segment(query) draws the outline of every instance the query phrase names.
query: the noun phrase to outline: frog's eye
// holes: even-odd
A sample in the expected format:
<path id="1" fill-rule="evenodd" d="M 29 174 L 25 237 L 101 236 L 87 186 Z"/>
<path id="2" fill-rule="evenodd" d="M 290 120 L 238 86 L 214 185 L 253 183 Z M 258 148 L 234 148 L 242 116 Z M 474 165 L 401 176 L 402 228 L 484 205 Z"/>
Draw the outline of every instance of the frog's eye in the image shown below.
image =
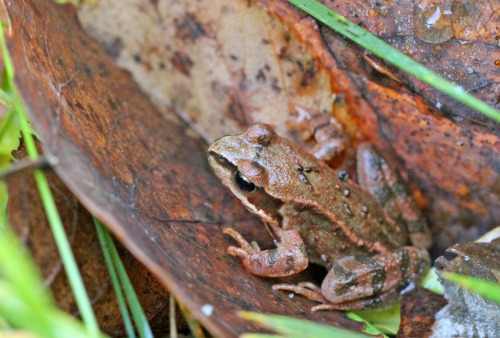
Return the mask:
<path id="1" fill-rule="evenodd" d="M 243 192 L 252 193 L 256 191 L 257 190 L 257 186 L 247 177 L 243 175 L 238 172 L 236 172 L 235 177 L 235 182 L 239 189 L 243 191 Z"/>

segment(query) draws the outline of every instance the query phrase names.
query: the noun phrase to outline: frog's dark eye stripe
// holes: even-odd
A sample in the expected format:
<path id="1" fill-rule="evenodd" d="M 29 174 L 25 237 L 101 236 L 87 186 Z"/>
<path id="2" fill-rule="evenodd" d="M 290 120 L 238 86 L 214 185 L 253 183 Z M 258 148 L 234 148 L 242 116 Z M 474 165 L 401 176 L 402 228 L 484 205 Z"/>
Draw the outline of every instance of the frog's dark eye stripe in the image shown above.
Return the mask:
<path id="1" fill-rule="evenodd" d="M 252 193 L 256 191 L 257 189 L 256 185 L 248 178 L 236 171 L 235 176 L 235 182 L 239 189 L 243 191 L 243 192 Z"/>

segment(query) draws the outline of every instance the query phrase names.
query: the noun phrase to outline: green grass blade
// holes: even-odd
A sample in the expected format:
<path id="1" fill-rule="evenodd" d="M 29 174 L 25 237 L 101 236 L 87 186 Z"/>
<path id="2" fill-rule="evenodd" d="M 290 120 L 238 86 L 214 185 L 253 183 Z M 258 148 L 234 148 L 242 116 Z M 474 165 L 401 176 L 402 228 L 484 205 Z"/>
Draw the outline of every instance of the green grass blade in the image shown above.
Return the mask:
<path id="1" fill-rule="evenodd" d="M 475 292 L 483 297 L 491 300 L 495 302 L 500 304 L 500 285 L 499 283 L 470 276 L 463 275 L 447 272 L 443 272 L 442 277 L 454 283 L 471 291 Z"/>
<path id="2" fill-rule="evenodd" d="M 123 294 L 119 281 L 117 273 L 111 257 L 110 250 L 110 245 L 107 240 L 107 236 L 105 234 L 105 230 L 101 222 L 94 217 L 93 219 L 101 246 L 105 259 L 108 270 L 109 271 L 113 287 L 115 291 L 119 306 L 122 316 L 127 334 L 127 337 L 134 338 L 136 337 L 135 333 L 126 303 Z"/>
<path id="3" fill-rule="evenodd" d="M 6 115 L 2 120 L 0 127 L 0 144 L 6 135 L 11 129 L 11 124 L 15 115 L 15 113 L 13 110 L 9 109 Z"/>
<path id="4" fill-rule="evenodd" d="M 7 213 L 8 193 L 6 183 L 2 181 L 0 181 L 0 234 L 7 229 Z"/>
<path id="5" fill-rule="evenodd" d="M 22 299 L 22 295 L 18 295 L 16 289 L 23 289 L 15 284 L 0 280 L 0 313 L 14 326 L 27 328 L 32 331 L 42 336 L 48 336 L 51 331 L 50 325 L 47 321 L 46 316 L 50 316 L 49 313 L 41 311 L 45 307 L 40 305 L 35 308 L 33 307 Z M 30 323 L 22 323 L 28 319 L 33 322 Z"/>
<path id="6" fill-rule="evenodd" d="M 0 275 L 3 281 L 7 281 L 16 287 L 16 291 L 27 304 L 31 306 L 34 310 L 46 308 L 54 305 L 50 297 L 45 289 L 41 287 L 33 287 L 33 285 L 43 285 L 42 279 L 34 264 L 29 258 L 25 250 L 17 241 L 12 233 L 8 229 L 0 234 Z"/>
<path id="7" fill-rule="evenodd" d="M 73 255 L 58 212 L 45 175 L 39 170 L 34 172 L 35 178 L 49 222 L 57 246 L 79 309 L 90 336 L 95 337 L 99 337 L 99 328 L 88 297 L 80 274 L 77 267 L 75 259 Z M 5 66 L 5 71 L 7 83 L 3 85 L 8 86 L 12 95 L 14 109 L 18 115 L 22 133 L 24 140 L 27 152 L 30 158 L 37 159 L 38 155 L 35 143 L 31 133 L 31 129 L 27 120 L 24 106 L 14 81 L 14 70 L 10 56 L 7 49 L 3 31 L 3 25 L 0 25 L 0 46 Z"/>
<path id="8" fill-rule="evenodd" d="M 0 49 L 2 53 L 3 60 L 4 66 L 3 81 L 8 82 L 6 83 L 10 84 L 14 82 L 14 69 L 10 55 L 7 48 L 3 31 L 5 22 L 0 25 Z M 10 87 L 9 90 L 11 89 Z"/>
<path id="9" fill-rule="evenodd" d="M 0 318 L 0 331 L 4 331 L 11 330 L 12 328 L 9 324 L 5 318 L 1 317 Z"/>
<path id="10" fill-rule="evenodd" d="M 11 96 L 6 92 L 4 90 L 0 90 L 0 103 L 8 108 L 12 108 L 13 104 Z"/>
<path id="11" fill-rule="evenodd" d="M 18 123 L 15 123 L 17 119 L 15 113 L 12 109 L 8 109 L 6 114 L 0 123 L 0 168 L 11 167 L 10 161 L 13 159 L 12 150 L 18 149 L 19 145 L 20 132 Z M 6 183 L 0 180 L 0 231 L 6 229 L 7 225 L 7 211 L 8 193 Z"/>
<path id="12" fill-rule="evenodd" d="M 370 336 L 345 329 L 319 324 L 306 320 L 277 315 L 271 315 L 252 312 L 241 311 L 238 315 L 244 319 L 257 322 L 263 326 L 287 337 L 310 337 L 308 338 L 323 337 L 365 338 Z M 251 337 L 266 337 L 258 334 L 252 334 Z M 248 335 L 244 335 L 245 337 L 249 337 Z"/>
<path id="13" fill-rule="evenodd" d="M 109 245 L 109 250 L 111 258 L 118 274 L 119 279 L 122 286 L 134 320 L 138 333 L 141 338 L 152 338 L 153 336 L 152 332 L 143 310 L 136 294 L 131 283 L 124 266 L 120 258 L 117 250 L 108 231 L 104 227 L 103 229 L 106 240 Z"/>
<path id="14" fill-rule="evenodd" d="M 365 323 L 366 327 L 363 332 L 374 335 L 382 335 L 383 337 L 387 337 L 385 333 L 396 335 L 399 328 L 400 320 L 400 308 L 399 303 L 388 309 L 376 309 L 352 312 L 347 312 L 346 316 L 351 319 Z"/>
<path id="15" fill-rule="evenodd" d="M 11 161 L 16 159 L 12 155 L 12 151 L 18 149 L 20 144 L 20 136 L 21 136 L 19 120 L 17 115 L 14 110 L 10 109 L 0 123 L 0 170 L 12 166 Z"/>
<path id="16" fill-rule="evenodd" d="M 193 317 L 189 311 L 181 304 L 179 304 L 179 306 L 184 317 L 187 323 L 191 333 L 193 337 L 198 338 L 204 338 L 205 336 L 201 327 L 199 323 Z"/>
<path id="17" fill-rule="evenodd" d="M 255 333 L 245 333 L 241 335 L 240 338 L 281 338 L 285 336 L 281 335 L 265 334 Z"/>
<path id="18" fill-rule="evenodd" d="M 50 338 L 56 338 L 75 337 L 87 338 L 88 334 L 84 327 L 72 317 L 56 309 L 55 307 L 47 308 L 42 312 L 36 311 L 29 305 L 25 303 L 16 293 L 16 288 L 11 284 L 4 281 L 0 280 L 0 313 L 11 323 L 20 328 L 26 329 L 34 333 L 38 336 Z"/>
<path id="19" fill-rule="evenodd" d="M 42 278 L 25 249 L 8 229 L 0 233 L 0 316 L 16 327 L 30 330 L 38 336 L 45 337 L 88 337 L 88 333 L 84 326 L 71 316 L 57 309 L 43 282 Z"/>
<path id="20" fill-rule="evenodd" d="M 454 85 L 394 48 L 385 42 L 323 5 L 313 0 L 290 0 L 288 1 L 327 25 L 375 54 L 446 94 L 463 103 L 496 121 L 500 123 L 500 112 L 494 109 L 480 100 L 466 93 L 463 87 Z"/>
<path id="21" fill-rule="evenodd" d="M 424 276 L 420 282 L 419 284 L 425 288 L 435 293 L 443 295 L 444 291 L 442 284 L 439 282 L 438 277 L 435 271 L 435 267 L 431 267 L 428 271 Z"/>
<path id="22" fill-rule="evenodd" d="M 34 173 L 35 178 L 50 226 L 64 266 L 77 303 L 82 317 L 87 327 L 91 337 L 95 337 L 99 336 L 99 328 L 87 294 L 73 254 L 60 217 L 47 180 L 42 171 L 36 170 Z"/>

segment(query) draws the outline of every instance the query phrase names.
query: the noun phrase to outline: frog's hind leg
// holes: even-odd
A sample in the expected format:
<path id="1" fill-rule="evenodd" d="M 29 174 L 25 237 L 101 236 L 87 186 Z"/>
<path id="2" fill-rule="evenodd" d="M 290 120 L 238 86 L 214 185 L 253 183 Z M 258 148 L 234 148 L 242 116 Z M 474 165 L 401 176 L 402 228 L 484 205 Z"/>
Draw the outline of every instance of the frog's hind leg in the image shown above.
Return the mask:
<path id="1" fill-rule="evenodd" d="M 369 300 L 370 298 L 377 299 L 377 297 L 392 290 L 400 290 L 405 287 L 411 282 L 420 279 L 427 269 L 429 265 L 429 256 L 426 250 L 414 247 L 404 247 L 395 251 L 389 251 L 370 257 L 360 257 L 348 256 L 336 261 L 323 281 L 321 288 L 321 294 L 331 303 L 339 305 L 345 303 L 347 304 L 359 300 L 364 299 Z"/>
<path id="2" fill-rule="evenodd" d="M 301 283 L 297 285 L 279 284 L 273 286 L 273 290 L 285 290 L 303 295 L 312 300 L 324 303 L 313 308 L 314 311 L 327 309 L 350 310 L 374 307 L 391 301 L 397 298 L 398 291 L 405 287 L 411 282 L 420 279 L 429 266 L 429 256 L 426 250 L 414 247 L 404 247 L 395 251 L 389 251 L 370 257 L 360 257 L 348 256 L 335 261 L 322 283 L 321 288 L 311 283 Z"/>
<path id="3" fill-rule="evenodd" d="M 357 167 L 358 181 L 361 186 L 367 190 L 379 201 L 383 208 L 388 220 L 401 220 L 404 225 L 405 222 L 411 244 L 420 248 L 429 248 L 431 245 L 431 239 L 427 224 L 404 180 L 397 169 L 390 167 L 386 161 L 372 144 L 368 143 L 361 143 L 357 150 Z M 394 222 L 393 226 L 398 227 L 399 222 Z"/>
<path id="4" fill-rule="evenodd" d="M 326 303 L 315 306 L 311 308 L 311 311 L 332 310 L 350 311 L 355 310 L 361 310 L 368 309 L 390 304 L 398 299 L 399 294 L 395 288 L 386 292 L 379 294 L 375 296 L 342 303 Z"/>
<path id="5" fill-rule="evenodd" d="M 321 293 L 321 288 L 310 282 L 303 282 L 296 285 L 286 284 L 277 284 L 272 286 L 273 290 L 284 290 L 293 292 L 304 296 L 311 300 L 322 303 L 324 304 L 313 306 L 310 310 L 314 312 L 321 310 L 343 310 L 341 311 L 367 309 L 377 307 L 385 304 L 389 304 L 398 298 L 398 293 L 396 289 L 392 289 L 372 297 L 364 298 L 342 303 L 330 303 Z"/>

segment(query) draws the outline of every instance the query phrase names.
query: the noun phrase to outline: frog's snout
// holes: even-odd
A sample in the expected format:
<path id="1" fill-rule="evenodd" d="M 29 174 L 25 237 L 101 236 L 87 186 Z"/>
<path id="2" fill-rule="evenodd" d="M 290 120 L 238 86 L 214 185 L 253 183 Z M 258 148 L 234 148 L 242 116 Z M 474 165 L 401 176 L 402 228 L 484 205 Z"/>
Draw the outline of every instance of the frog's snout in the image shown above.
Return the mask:
<path id="1" fill-rule="evenodd" d="M 216 154 L 220 154 L 221 152 L 221 145 L 220 145 L 224 138 L 228 136 L 224 136 L 218 139 L 217 139 L 211 143 L 208 149 L 208 152 L 209 156 L 212 156 Z"/>
<path id="2" fill-rule="evenodd" d="M 234 136 L 225 136 L 220 138 L 216 140 L 210 145 L 208 150 L 209 156 L 222 156 L 231 163 L 235 163 L 239 158 L 244 158 L 245 154 L 248 149 L 248 144 L 247 146 L 238 134 Z"/>

